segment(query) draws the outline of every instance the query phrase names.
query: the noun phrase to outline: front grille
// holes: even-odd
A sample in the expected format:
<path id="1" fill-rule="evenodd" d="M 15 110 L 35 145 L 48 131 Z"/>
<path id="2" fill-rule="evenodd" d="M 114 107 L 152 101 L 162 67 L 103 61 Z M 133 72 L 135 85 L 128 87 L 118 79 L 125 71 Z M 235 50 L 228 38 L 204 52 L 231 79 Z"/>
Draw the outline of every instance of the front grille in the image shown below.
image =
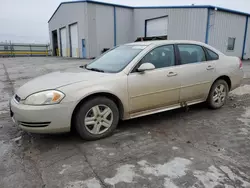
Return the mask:
<path id="1" fill-rule="evenodd" d="M 20 102 L 21 98 L 17 95 L 15 95 L 15 100 L 18 102 Z"/>
<path id="2" fill-rule="evenodd" d="M 33 128 L 38 127 L 45 127 L 50 126 L 48 125 L 52 122 L 23 122 L 19 121 L 19 124 L 26 127 L 35 127 Z"/>

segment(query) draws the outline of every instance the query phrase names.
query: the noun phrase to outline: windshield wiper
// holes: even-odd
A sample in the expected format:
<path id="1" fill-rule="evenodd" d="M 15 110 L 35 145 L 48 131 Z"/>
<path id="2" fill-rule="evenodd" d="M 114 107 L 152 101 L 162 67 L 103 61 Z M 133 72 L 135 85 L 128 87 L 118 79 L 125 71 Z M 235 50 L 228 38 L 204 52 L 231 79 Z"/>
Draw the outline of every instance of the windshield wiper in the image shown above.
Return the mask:
<path id="1" fill-rule="evenodd" d="M 99 72 L 105 72 L 103 70 L 96 68 L 87 68 L 87 65 L 85 68 L 88 70 Z"/>
<path id="2" fill-rule="evenodd" d="M 81 65 L 78 67 L 82 68 L 86 68 L 86 65 Z"/>
<path id="3" fill-rule="evenodd" d="M 81 68 L 84 68 L 88 70 L 99 72 L 104 72 L 104 71 L 97 68 L 87 68 L 87 64 L 85 65 L 78 66 Z"/>

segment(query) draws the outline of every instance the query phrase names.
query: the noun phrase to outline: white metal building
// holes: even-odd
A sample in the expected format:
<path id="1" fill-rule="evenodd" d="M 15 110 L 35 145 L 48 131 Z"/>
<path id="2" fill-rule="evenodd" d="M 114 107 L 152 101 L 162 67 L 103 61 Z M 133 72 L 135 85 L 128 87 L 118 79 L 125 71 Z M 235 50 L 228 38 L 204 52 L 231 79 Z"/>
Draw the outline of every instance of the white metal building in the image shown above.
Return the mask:
<path id="1" fill-rule="evenodd" d="M 52 16 L 49 21 L 49 28 L 50 38 L 54 55 L 58 55 L 66 57 L 72 57 L 91 58 L 100 55 L 103 49 L 110 48 L 124 43 L 133 42 L 138 38 L 143 37 L 163 36 L 170 40 L 194 40 L 204 42 L 211 45 L 226 54 L 246 59 L 250 58 L 250 33 L 249 14 L 218 7 L 210 6 L 172 6 L 150 7 L 133 7 L 86 0 L 81 1 L 62 2 Z"/>

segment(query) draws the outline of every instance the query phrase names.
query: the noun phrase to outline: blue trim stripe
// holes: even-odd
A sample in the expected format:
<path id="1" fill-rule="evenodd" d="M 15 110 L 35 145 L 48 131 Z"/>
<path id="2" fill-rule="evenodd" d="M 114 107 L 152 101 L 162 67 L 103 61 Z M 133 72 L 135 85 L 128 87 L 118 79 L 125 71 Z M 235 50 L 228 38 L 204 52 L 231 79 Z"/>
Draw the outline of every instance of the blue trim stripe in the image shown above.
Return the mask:
<path id="1" fill-rule="evenodd" d="M 50 18 L 48 22 L 50 22 L 50 21 L 53 17 L 60 7 L 61 5 L 65 4 L 80 3 L 86 3 L 84 2 L 98 4 L 102 5 L 117 6 L 115 7 L 129 8 L 133 9 L 134 7 L 124 5 L 116 4 L 109 3 L 96 1 L 92 0 L 78 0 L 74 1 L 66 1 L 59 4 L 59 5 Z"/>
<path id="2" fill-rule="evenodd" d="M 116 8 L 114 5 L 114 46 L 118 45 L 117 44 L 117 38 L 116 25 Z"/>
<path id="3" fill-rule="evenodd" d="M 103 2 L 92 0 L 79 0 L 82 2 L 94 3 L 95 4 L 107 5 L 119 7 L 128 8 L 134 8 L 131 6 L 124 5 L 112 3 Z"/>
<path id="4" fill-rule="evenodd" d="M 181 9 L 190 8 L 188 9 L 193 8 L 202 8 L 213 9 L 217 9 L 217 10 L 231 13 L 236 14 L 243 15 L 247 16 L 246 15 L 250 16 L 250 14 L 248 13 L 243 12 L 229 9 L 215 6 L 207 5 L 188 5 L 186 6 L 148 6 L 150 7 L 144 6 L 139 7 L 134 6 L 136 7 L 132 7 L 130 8 L 139 9 L 146 9 L 163 8 L 170 8 L 174 9 L 183 8 Z"/>
<path id="5" fill-rule="evenodd" d="M 243 46 L 242 55 L 242 59 L 244 59 L 245 50 L 246 42 L 247 35 L 248 29 L 248 21 L 249 17 L 247 15 L 246 18 L 246 23 L 245 28 L 244 39 Z"/>
<path id="6" fill-rule="evenodd" d="M 172 9 L 179 8 L 208 8 L 213 9 L 217 8 L 217 10 L 227 12 L 241 15 L 250 16 L 250 14 L 248 13 L 243 12 L 219 7 L 208 5 L 203 5 L 185 6 L 134 6 L 136 7 L 124 5 L 118 4 L 109 3 L 96 1 L 94 0 L 77 0 L 75 1 L 68 1 L 60 3 L 60 4 L 52 15 L 48 22 L 50 22 L 50 21 L 53 17 L 59 8 L 62 4 L 79 3 L 85 2 L 99 4 L 103 5 L 107 5 L 119 7 L 125 8 L 138 9 L 146 9 L 163 8 L 174 8 Z"/>
<path id="7" fill-rule="evenodd" d="M 208 10 L 207 13 L 207 23 L 206 30 L 205 43 L 208 44 L 209 34 L 210 24 L 210 20 L 211 12 L 210 14 L 211 10 L 210 8 L 206 9 Z"/>
<path id="8" fill-rule="evenodd" d="M 190 6 L 186 5 L 188 6 L 136 6 L 131 8 L 138 9 L 152 9 L 159 8 L 157 9 L 164 8 L 171 8 L 175 9 L 180 8 L 185 8 L 183 9 L 188 8 L 207 8 L 212 6 L 208 5 L 198 5 Z"/>
<path id="9" fill-rule="evenodd" d="M 231 13 L 240 15 L 249 16 L 250 16 L 250 14 L 248 13 L 243 12 L 229 9 L 220 7 L 212 6 L 209 7 L 213 9 L 217 8 L 217 10 Z"/>

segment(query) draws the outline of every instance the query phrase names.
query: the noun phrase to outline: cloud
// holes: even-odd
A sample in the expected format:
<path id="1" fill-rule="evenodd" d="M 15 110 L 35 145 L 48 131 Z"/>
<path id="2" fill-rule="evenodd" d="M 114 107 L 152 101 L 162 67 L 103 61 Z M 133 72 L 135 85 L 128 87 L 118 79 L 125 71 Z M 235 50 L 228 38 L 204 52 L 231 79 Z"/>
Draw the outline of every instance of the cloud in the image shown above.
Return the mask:
<path id="1" fill-rule="evenodd" d="M 47 21 L 51 16 L 56 9 L 58 5 L 63 1 L 61 0 L 0 0 L 0 13 L 1 11 L 0 18 L 1 27 L 0 34 L 0 42 L 3 41 L 10 40 L 13 42 L 22 42 L 33 43 L 37 42 L 41 43 L 45 43 L 49 42 L 48 25 Z M 230 0 L 179 0 L 168 2 L 165 0 L 125 0 L 98 0 L 112 3 L 129 5 L 134 6 L 141 6 L 182 5 L 200 4 L 207 5 L 214 5 L 237 10 L 245 12 L 250 12 L 250 1 L 246 0 L 228 1 Z"/>

